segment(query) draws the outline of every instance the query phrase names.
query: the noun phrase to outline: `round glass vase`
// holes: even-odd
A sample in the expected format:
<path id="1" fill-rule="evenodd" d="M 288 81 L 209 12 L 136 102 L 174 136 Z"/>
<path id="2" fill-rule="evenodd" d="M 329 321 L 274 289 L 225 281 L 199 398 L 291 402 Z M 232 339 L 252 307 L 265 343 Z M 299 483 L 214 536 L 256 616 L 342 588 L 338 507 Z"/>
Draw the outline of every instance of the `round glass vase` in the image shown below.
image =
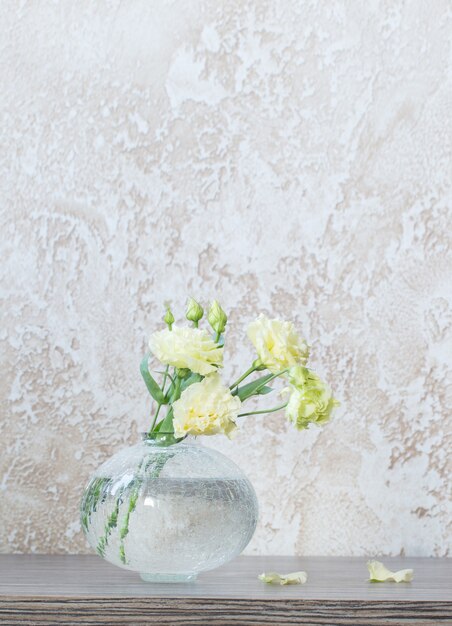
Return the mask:
<path id="1" fill-rule="evenodd" d="M 81 524 L 90 545 L 106 560 L 120 567 L 139 572 L 143 580 L 151 582 L 184 582 L 194 580 L 199 572 L 216 568 L 240 554 L 250 541 L 257 523 L 258 505 L 254 489 L 239 467 L 221 453 L 186 440 L 171 445 L 163 434 L 150 438 L 145 434 L 141 442 L 117 453 L 98 468 L 85 490 L 81 504 Z"/>

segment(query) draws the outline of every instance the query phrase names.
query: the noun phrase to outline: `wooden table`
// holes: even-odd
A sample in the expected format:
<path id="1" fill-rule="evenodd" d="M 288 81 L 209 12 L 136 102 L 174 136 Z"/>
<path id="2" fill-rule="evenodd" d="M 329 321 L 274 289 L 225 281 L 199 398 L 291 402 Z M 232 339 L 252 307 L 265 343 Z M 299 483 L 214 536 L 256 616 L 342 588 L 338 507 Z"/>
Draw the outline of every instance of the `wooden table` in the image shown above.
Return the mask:
<path id="1" fill-rule="evenodd" d="M 137 574 L 114 567 L 95 556 L 0 555 L 0 625 L 31 624 L 49 625 L 80 624 L 136 625 L 149 624 L 207 625 L 320 624 L 332 626 L 338 624 L 371 625 L 390 624 L 452 624 L 452 561 L 445 559 L 411 558 L 387 558 L 383 561 L 391 569 L 414 568 L 414 580 L 410 583 L 369 583 L 365 558 L 287 557 L 241 557 L 219 569 L 202 574 L 194 584 L 151 584 L 142 582 Z M 273 570 L 283 573 L 301 570 L 308 571 L 308 581 L 304 586 L 267 586 L 256 578 L 260 572 Z"/>

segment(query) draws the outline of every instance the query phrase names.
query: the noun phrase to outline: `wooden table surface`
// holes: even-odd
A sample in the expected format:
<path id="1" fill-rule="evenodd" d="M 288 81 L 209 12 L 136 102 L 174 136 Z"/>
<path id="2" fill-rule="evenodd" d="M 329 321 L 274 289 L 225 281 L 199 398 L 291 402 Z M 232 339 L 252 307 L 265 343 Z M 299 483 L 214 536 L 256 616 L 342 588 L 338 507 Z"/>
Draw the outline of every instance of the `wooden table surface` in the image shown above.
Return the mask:
<path id="1" fill-rule="evenodd" d="M 452 561 L 448 559 L 406 558 L 386 558 L 381 560 L 391 569 L 414 568 L 414 580 L 410 583 L 369 583 L 365 558 L 287 557 L 242 557 L 214 571 L 201 574 L 196 582 L 185 584 L 152 584 L 141 581 L 138 574 L 117 568 L 94 556 L 0 555 L 0 624 L 56 624 L 122 624 L 236 625 L 293 624 L 349 624 L 370 626 L 384 624 L 452 624 Z M 263 571 L 289 572 L 303 570 L 308 573 L 308 582 L 304 585 L 278 586 L 266 585 L 256 578 Z"/>

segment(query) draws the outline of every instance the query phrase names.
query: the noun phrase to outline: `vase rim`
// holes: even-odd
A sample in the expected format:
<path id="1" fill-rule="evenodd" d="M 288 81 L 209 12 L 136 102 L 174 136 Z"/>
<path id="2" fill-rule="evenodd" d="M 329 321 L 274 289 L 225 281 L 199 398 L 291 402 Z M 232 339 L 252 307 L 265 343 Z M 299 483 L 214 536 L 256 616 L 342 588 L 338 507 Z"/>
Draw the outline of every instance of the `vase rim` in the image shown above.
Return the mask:
<path id="1" fill-rule="evenodd" d="M 166 431 L 161 431 L 153 433 L 145 432 L 141 432 L 140 434 L 141 438 L 145 440 L 149 439 L 151 440 L 155 439 L 160 435 L 173 435 L 174 437 L 174 432 Z"/>
<path id="2" fill-rule="evenodd" d="M 174 439 L 174 432 L 159 432 L 161 431 L 153 433 L 145 432 L 140 433 L 141 435 L 141 442 L 149 444 L 153 444 L 157 446 L 171 446 L 183 444 L 192 443 L 194 438 L 189 438 L 192 440 L 187 442 L 187 437 L 180 439 Z"/>

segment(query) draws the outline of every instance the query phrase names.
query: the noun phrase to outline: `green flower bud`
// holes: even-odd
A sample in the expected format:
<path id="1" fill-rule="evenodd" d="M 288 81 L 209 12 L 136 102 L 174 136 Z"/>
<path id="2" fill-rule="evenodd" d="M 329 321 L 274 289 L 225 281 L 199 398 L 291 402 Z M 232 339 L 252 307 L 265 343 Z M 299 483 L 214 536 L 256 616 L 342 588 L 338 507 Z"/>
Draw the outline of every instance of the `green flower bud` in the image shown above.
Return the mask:
<path id="1" fill-rule="evenodd" d="M 219 335 L 223 333 L 225 329 L 227 322 L 227 317 L 224 311 L 220 305 L 217 300 L 214 300 L 211 305 L 208 312 L 208 321 L 213 330 Z"/>
<path id="2" fill-rule="evenodd" d="M 166 306 L 167 307 L 166 312 L 163 318 L 163 320 L 171 331 L 172 327 L 172 326 L 175 320 L 169 305 L 168 303 Z"/>
<path id="3" fill-rule="evenodd" d="M 203 317 L 204 311 L 201 305 L 197 301 L 190 297 L 188 300 L 186 310 L 186 319 L 193 322 L 196 328 L 198 326 L 198 322 Z"/>

